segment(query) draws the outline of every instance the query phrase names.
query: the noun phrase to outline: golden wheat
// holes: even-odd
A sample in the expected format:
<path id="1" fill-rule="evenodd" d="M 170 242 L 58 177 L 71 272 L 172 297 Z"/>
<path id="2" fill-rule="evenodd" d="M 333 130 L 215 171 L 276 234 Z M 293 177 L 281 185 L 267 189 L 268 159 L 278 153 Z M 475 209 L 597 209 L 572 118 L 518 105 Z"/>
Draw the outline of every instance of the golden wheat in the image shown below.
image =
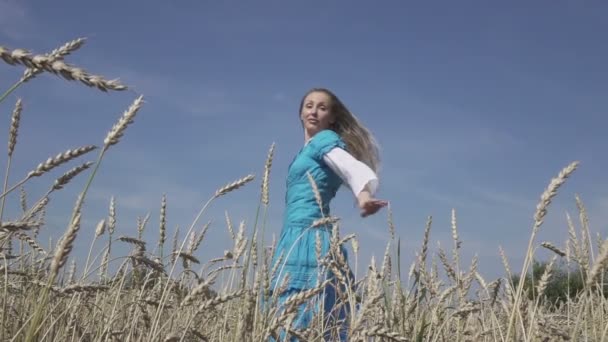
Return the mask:
<path id="1" fill-rule="evenodd" d="M 3 197 L 20 186 L 19 208 L 15 221 L 1 220 L 0 247 L 0 340 L 47 341 L 261 341 L 284 334 L 304 340 L 321 341 L 343 329 L 350 341 L 532 341 L 607 340 L 606 268 L 608 264 L 608 242 L 602 240 L 596 258 L 591 243 L 591 231 L 588 214 L 579 196 L 574 197 L 581 224 L 579 233 L 567 214 L 568 236 L 565 251 L 548 242 L 539 245 L 555 253 L 539 279 L 534 279 L 529 288 L 524 280 L 517 284 L 505 251 L 499 245 L 498 254 L 504 265 L 506 274 L 488 283 L 481 273 L 483 259 L 475 254 L 467 270 L 461 263 L 464 252 L 454 209 L 446 231 L 451 231 L 451 259 L 440 246 L 435 249 L 429 246 L 432 216 L 427 217 L 420 249 L 406 252 L 415 256 L 405 284 L 400 268 L 402 257 L 391 205 L 388 211 L 388 240 L 379 270 L 374 256 L 364 274 L 353 273 L 342 251 L 349 242 L 356 256 L 365 246 L 353 233 L 342 236 L 338 219 L 332 216 L 319 218 L 311 228 L 331 225 L 330 247 L 325 256 L 321 235 L 330 233 L 317 228 L 314 251 L 320 270 L 315 288 L 293 292 L 279 305 L 277 299 L 289 289 L 289 274 L 274 288 L 270 285 L 285 257 L 282 253 L 272 265 L 272 257 L 278 241 L 274 235 L 270 246 L 264 239 L 258 240 L 257 224 L 249 234 L 243 219 L 236 228 L 225 209 L 226 226 L 232 240 L 223 254 L 206 262 L 199 253 L 212 220 L 195 230 L 205 205 L 190 228 L 183 231 L 176 224 L 171 253 L 164 257 L 163 250 L 167 234 L 167 195 L 163 193 L 160 207 L 158 249 L 148 250 L 145 231 L 150 215 L 137 218 L 137 234 L 117 223 L 117 198 L 111 196 L 108 216 L 100 220 L 94 228 L 90 253 L 84 264 L 70 252 L 80 243 L 75 237 L 90 224 L 82 207 L 86 190 L 80 194 L 62 238 L 45 249 L 37 239 L 37 231 L 46 225 L 43 214 L 49 202 L 49 191 L 28 209 L 25 188 L 19 183 L 8 190 L 5 184 Z M 68 79 L 82 76 L 80 69 L 72 69 L 61 60 L 81 46 L 85 40 L 74 40 L 46 55 L 34 56 L 23 50 L 0 49 L 0 58 L 11 64 L 26 65 L 23 83 L 43 71 L 55 72 Z M 549 301 L 549 286 L 556 274 L 557 256 L 575 260 L 579 269 L 566 269 L 568 276 L 584 279 L 585 290 L 575 294 L 568 292 L 566 300 L 558 303 Z M 547 214 L 547 209 L 560 187 L 579 164 L 573 162 L 558 174 L 544 191 L 535 212 L 531 239 L 522 269 L 526 271 L 533 259 L 534 239 Z M 144 100 L 139 96 L 106 135 L 101 155 L 121 139 Z M 57 155 L 38 165 L 29 177 L 39 176 L 94 149 L 93 144 Z M 338 307 L 350 308 L 346 322 L 334 321 L 323 313 L 323 293 L 334 287 Z M 269 179 L 275 147 L 273 142 L 265 162 L 259 200 L 264 210 L 269 204 Z M 85 162 L 70 169 L 52 183 L 50 191 L 63 190 L 74 176 L 100 163 Z M 9 125 L 9 156 L 15 153 L 21 104 L 18 100 Z M 226 195 L 254 180 L 253 174 L 221 187 L 211 194 L 211 200 Z M 297 311 L 304 306 L 319 309 L 307 328 L 296 326 Z M 126 255 L 116 255 L 124 246 L 112 249 L 115 240 L 132 245 Z M 322 209 L 321 197 L 312 177 L 308 175 L 318 205 Z M 106 231 L 109 237 L 101 247 L 94 244 Z M 8 246 L 13 237 L 19 248 Z M 475 291 L 474 280 L 481 287 Z"/>
<path id="2" fill-rule="evenodd" d="M 67 64 L 60 59 L 54 58 L 50 56 L 40 55 L 34 55 L 23 49 L 10 50 L 0 45 L 0 58 L 10 65 L 20 64 L 32 69 L 37 69 L 47 71 L 70 81 L 76 80 L 88 86 L 96 88 L 103 91 L 112 90 L 118 91 L 127 89 L 127 87 L 121 84 L 116 80 L 106 80 L 103 76 L 91 75 L 82 69 Z"/>

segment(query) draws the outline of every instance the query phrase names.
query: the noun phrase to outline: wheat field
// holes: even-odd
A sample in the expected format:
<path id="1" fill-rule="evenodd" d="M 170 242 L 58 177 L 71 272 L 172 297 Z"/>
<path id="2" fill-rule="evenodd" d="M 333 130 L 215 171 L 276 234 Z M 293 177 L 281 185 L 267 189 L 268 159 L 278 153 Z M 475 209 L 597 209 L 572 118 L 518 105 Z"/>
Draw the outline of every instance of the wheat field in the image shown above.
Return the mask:
<path id="1" fill-rule="evenodd" d="M 197 257 L 209 226 L 203 219 L 210 204 L 216 199 L 253 184 L 256 178 L 251 174 L 218 188 L 200 210 L 188 228 L 170 231 L 166 221 L 166 196 L 159 199 L 159 227 L 150 227 L 147 217 L 138 222 L 137 230 L 117 226 L 115 198 L 109 200 L 107 218 L 97 223 L 93 242 L 79 239 L 84 201 L 105 155 L 112 151 L 134 122 L 138 112 L 145 109 L 144 96 L 137 96 L 108 133 L 100 132 L 100 146 L 81 146 L 51 156 L 14 184 L 8 182 L 13 154 L 18 140 L 22 100 L 16 101 L 8 127 L 8 156 L 0 209 L 0 341 L 264 341 L 285 336 L 303 341 L 333 340 L 341 322 L 330 323 L 321 314 L 315 317 L 312 326 L 302 331 L 293 327 L 297 307 L 312 302 L 328 282 L 320 282 L 317 288 L 291 296 L 282 309 L 274 305 L 276 296 L 285 288 L 270 289 L 270 277 L 280 270 L 270 264 L 274 244 L 265 244 L 265 219 L 256 219 L 254 226 L 236 225 L 226 216 L 226 226 L 233 241 L 223 254 L 212 260 L 201 260 Z M 349 279 L 350 265 L 337 253 L 345 243 L 357 254 L 362 247 L 354 234 L 341 236 L 339 219 L 332 217 L 324 218 L 308 229 L 329 226 L 332 231 L 330 253 L 318 257 L 319 265 L 336 275 L 339 303 L 351 311 L 345 324 L 349 341 L 608 341 L 608 306 L 605 271 L 608 265 L 608 241 L 599 237 L 594 241 L 582 200 L 576 197 L 580 224 L 568 217 L 569 237 L 564 247 L 550 241 L 538 241 L 537 236 L 553 198 L 579 165 L 573 162 L 557 173 L 540 196 L 523 265 L 510 265 L 502 248 L 496 251 L 503 259 L 504 277 L 486 280 L 477 270 L 477 259 L 461 261 L 456 212 L 452 211 L 452 250 L 428 253 L 433 217 L 428 219 L 415 262 L 411 265 L 400 265 L 400 243 L 391 219 L 388 224 L 389 242 L 382 260 L 369 260 L 366 274 Z M 74 81 L 103 92 L 125 91 L 127 86 L 68 63 L 66 59 L 84 45 L 85 39 L 75 39 L 46 54 L 35 55 L 24 49 L 11 49 L 0 46 L 0 57 L 6 67 L 23 68 L 23 76 L 0 97 L 3 105 L 9 95 L 42 73 L 50 73 L 66 81 Z M 53 246 L 44 249 L 37 235 L 45 226 L 45 210 L 53 193 L 62 190 L 75 176 L 88 179 L 76 199 L 68 220 L 70 224 Z M 581 290 L 559 302 L 550 301 L 545 293 L 557 262 L 565 262 L 574 277 L 583 278 Z M 66 168 L 65 173 L 50 184 L 47 193 L 28 207 L 24 183 L 58 168 Z M 273 143 L 261 168 L 258 218 L 266 218 L 269 203 L 268 188 L 274 149 Z M 554 255 L 540 277 L 527 286 L 524 281 L 514 282 L 514 275 L 530 274 L 538 247 L 553 251 Z M 20 190 L 22 213 L 4 213 L 6 197 Z M 86 262 L 77 264 L 71 254 L 76 244 L 90 246 Z M 112 248 L 118 244 L 131 247 L 129 255 L 115 255 Z M 78 157 L 97 152 L 96 162 L 77 163 Z M 155 241 L 144 241 L 143 232 L 157 230 Z"/>

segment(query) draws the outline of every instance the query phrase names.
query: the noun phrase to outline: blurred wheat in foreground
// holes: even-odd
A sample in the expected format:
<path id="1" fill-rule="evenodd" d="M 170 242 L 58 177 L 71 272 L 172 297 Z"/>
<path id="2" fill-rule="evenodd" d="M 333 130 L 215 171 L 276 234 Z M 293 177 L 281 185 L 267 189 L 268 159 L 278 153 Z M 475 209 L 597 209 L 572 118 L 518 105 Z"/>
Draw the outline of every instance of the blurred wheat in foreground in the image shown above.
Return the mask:
<path id="1" fill-rule="evenodd" d="M 19 99 L 13 108 L 7 109 L 5 99 L 23 84 L 45 71 L 105 91 L 126 89 L 119 82 L 88 74 L 83 69 L 67 64 L 63 59 L 84 45 L 84 39 L 76 39 L 45 55 L 33 55 L 25 50 L 0 47 L 0 58 L 12 66 L 24 68 L 22 77 L 0 97 L 1 111 L 14 114 L 7 122 L 8 157 L 0 208 L 0 274 L 2 278 L 0 293 L 0 341 L 264 341 L 283 332 L 302 341 L 321 341 L 337 330 L 337 326 L 327 324 L 324 317 L 316 317 L 312 326 L 305 330 L 292 329 L 294 310 L 298 305 L 312 301 L 324 284 L 288 299 L 286 308 L 278 311 L 269 287 L 270 276 L 278 269 L 269 263 L 274 245 L 266 246 L 264 234 L 268 204 L 269 176 L 275 144 L 271 145 L 263 172 L 258 212 L 263 219 L 249 227 L 243 222 L 236 224 L 226 212 L 226 228 L 234 240 L 223 254 L 212 260 L 200 260 L 196 253 L 203 245 L 211 222 L 199 222 L 211 202 L 243 187 L 255 179 L 252 174 L 219 186 L 197 214 L 191 226 L 171 231 L 167 216 L 167 200 L 164 194 L 159 200 L 158 241 L 143 241 L 143 231 L 149 228 L 149 216 L 138 220 L 136 228 L 119 226 L 116 214 L 116 198 L 109 199 L 108 216 L 93 227 L 83 227 L 82 210 L 87 192 L 104 156 L 128 134 L 127 130 L 144 104 L 143 97 L 137 97 L 105 135 L 100 131 L 100 147 L 89 145 L 62 152 L 44 161 L 14 184 L 9 182 L 13 154 L 17 152 L 20 115 L 27 115 L 27 100 Z M 319 264 L 332 271 L 348 291 L 339 291 L 340 303 L 353 309 L 347 321 L 349 341 L 608 341 L 608 303 L 605 271 L 608 265 L 608 242 L 590 231 L 588 218 L 581 199 L 576 196 L 580 225 L 567 216 L 569 236 L 560 241 L 539 242 L 535 239 L 550 205 L 559 188 L 579 166 L 575 161 L 558 173 L 541 195 L 521 273 L 512 273 L 520 268 L 510 264 L 503 248 L 496 248 L 504 263 L 505 276 L 497 279 L 486 279 L 477 271 L 477 258 L 465 264 L 459 255 L 463 242 L 459 240 L 456 213 L 451 211 L 453 246 L 449 253 L 440 248 L 434 254 L 429 252 L 432 217 L 421 231 L 422 245 L 412 266 L 401 265 L 400 243 L 389 215 L 386 250 L 382 261 L 371 260 L 366 274 L 358 275 L 352 284 L 346 275 L 349 268 L 337 254 L 318 255 Z M 47 249 L 38 241 L 38 233 L 45 228 L 44 214 L 54 192 L 69 188 L 69 182 L 76 177 L 88 177 L 88 182 L 77 195 L 63 235 L 55 237 L 56 244 Z M 48 193 L 32 202 L 24 186 L 30 181 L 92 152 L 99 151 L 95 161 L 86 161 L 66 170 L 64 175 L 50 182 Z M 351 244 L 356 254 L 361 247 L 355 235 L 339 236 L 339 220 L 332 219 L 325 222 L 335 228 L 330 251 L 338 251 L 341 244 Z M 18 187 L 20 213 L 4 213 L 5 201 Z M 91 245 L 85 262 L 71 258 L 71 250 L 77 245 Z M 555 256 L 547 263 L 539 263 L 533 258 L 538 247 L 551 251 Z M 84 229 L 96 232 L 93 241 L 81 241 L 77 234 Z M 130 247 L 129 255 L 114 255 L 112 247 L 118 244 Z"/>

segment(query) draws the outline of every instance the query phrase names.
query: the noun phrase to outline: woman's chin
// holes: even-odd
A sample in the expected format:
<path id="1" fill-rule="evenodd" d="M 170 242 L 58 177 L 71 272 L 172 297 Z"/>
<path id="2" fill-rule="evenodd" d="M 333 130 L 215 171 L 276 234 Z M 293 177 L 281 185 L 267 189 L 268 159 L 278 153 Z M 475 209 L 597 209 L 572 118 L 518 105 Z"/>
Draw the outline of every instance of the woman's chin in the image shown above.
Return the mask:
<path id="1" fill-rule="evenodd" d="M 316 124 L 307 124 L 305 128 L 308 134 L 311 136 L 323 130 L 324 129 L 323 127 Z"/>
<path id="2" fill-rule="evenodd" d="M 318 126 L 314 125 L 307 124 L 305 127 L 306 130 L 309 135 L 311 135 L 317 133 L 319 131 Z"/>

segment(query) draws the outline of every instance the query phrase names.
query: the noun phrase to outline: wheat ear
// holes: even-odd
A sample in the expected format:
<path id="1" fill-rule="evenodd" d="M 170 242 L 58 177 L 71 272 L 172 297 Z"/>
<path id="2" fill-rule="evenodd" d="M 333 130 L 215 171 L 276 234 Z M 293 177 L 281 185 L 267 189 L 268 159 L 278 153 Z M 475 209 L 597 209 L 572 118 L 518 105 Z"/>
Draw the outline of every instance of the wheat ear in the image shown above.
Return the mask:
<path id="1" fill-rule="evenodd" d="M 53 185 L 52 190 L 60 190 L 66 185 L 75 177 L 82 172 L 90 168 L 93 164 L 93 162 L 86 162 L 82 164 L 71 169 L 63 175 L 56 179 Z"/>
<path id="2" fill-rule="evenodd" d="M 67 56 L 80 48 L 84 45 L 86 38 L 77 38 L 66 43 L 58 48 L 55 49 L 48 54 L 49 59 L 53 61 Z M 29 68 L 25 70 L 20 82 L 25 83 L 44 71 L 42 69 L 34 68 Z"/>
<path id="3" fill-rule="evenodd" d="M 17 141 L 18 130 L 20 122 L 20 119 L 23 107 L 21 99 L 18 99 L 16 103 L 12 114 L 10 130 L 9 131 L 8 154 L 9 157 L 11 157 L 14 151 L 15 146 Z"/>
<path id="4" fill-rule="evenodd" d="M 159 253 L 162 260 L 163 254 L 164 244 L 166 240 L 166 195 L 164 194 L 163 193 L 161 201 L 159 230 L 159 240 L 158 245 Z"/>
<path id="5" fill-rule="evenodd" d="M 269 204 L 269 181 L 275 147 L 275 143 L 272 143 L 265 163 L 264 172 L 262 182 L 262 202 L 265 206 Z"/>
<path id="6" fill-rule="evenodd" d="M 566 255 L 566 253 L 551 243 L 549 242 L 543 242 L 542 241 L 541 246 L 555 253 L 561 257 L 567 256 Z"/>
<path id="7" fill-rule="evenodd" d="M 68 256 L 72 249 L 74 241 L 80 228 L 81 213 L 77 211 L 75 218 L 70 224 L 67 231 L 56 248 L 54 256 L 52 260 L 50 269 L 51 279 L 55 279 L 57 275 L 60 268 L 64 265 L 66 261 Z"/>
<path id="8" fill-rule="evenodd" d="M 135 117 L 137 113 L 144 103 L 142 95 L 139 95 L 134 101 L 119 120 L 112 128 L 104 140 L 104 151 L 108 149 L 109 147 L 118 143 L 124 132 L 129 124 L 133 123 Z"/>
<path id="9" fill-rule="evenodd" d="M 8 157 L 3 187 L 3 192 L 5 192 L 8 186 L 8 182 L 12 161 L 12 157 L 17 140 L 17 137 L 20 120 L 22 109 L 22 102 L 19 98 L 16 103 L 12 114 L 11 123 L 9 131 L 8 150 Z M 0 221 L 3 221 L 3 216 L 6 198 L 3 195 L 0 208 Z"/>
<path id="10" fill-rule="evenodd" d="M 580 162 L 576 161 L 570 164 L 560 171 L 557 177 L 553 178 L 550 183 L 542 194 L 534 215 L 534 223 L 532 233 L 529 242 L 526 256 L 521 274 L 523 275 L 527 274 L 528 269 L 533 253 L 533 245 L 535 237 L 539 229 L 542 224 L 547 213 L 547 209 L 556 195 L 558 190 L 565 182 L 570 175 L 575 171 Z M 515 295 L 514 308 L 518 308 L 523 291 L 524 283 L 522 280 L 518 285 L 517 291 Z M 508 340 L 511 338 L 511 333 L 515 318 L 516 309 L 513 309 L 510 315 L 506 338 Z"/>
<path id="11" fill-rule="evenodd" d="M 118 91 L 128 89 L 123 85 L 116 80 L 107 80 L 102 76 L 88 74 L 85 70 L 67 64 L 60 59 L 54 59 L 49 56 L 41 55 L 33 55 L 24 49 L 20 49 L 10 50 L 4 47 L 0 46 L 0 58 L 10 65 L 15 65 L 20 64 L 30 68 L 43 70 L 51 73 L 70 81 L 78 81 L 90 87 L 94 87 L 102 91 L 113 90 Z"/>
<path id="12" fill-rule="evenodd" d="M 602 270 L 608 266 L 608 240 L 605 240 L 601 248 L 600 253 L 596 259 L 595 263 L 593 265 L 590 270 L 586 285 L 590 288 L 596 280 L 596 278 L 600 275 Z"/>
<path id="13" fill-rule="evenodd" d="M 217 190 L 214 195 L 215 198 L 222 196 L 243 186 L 248 183 L 254 179 L 254 175 L 249 175 L 226 185 Z"/>

